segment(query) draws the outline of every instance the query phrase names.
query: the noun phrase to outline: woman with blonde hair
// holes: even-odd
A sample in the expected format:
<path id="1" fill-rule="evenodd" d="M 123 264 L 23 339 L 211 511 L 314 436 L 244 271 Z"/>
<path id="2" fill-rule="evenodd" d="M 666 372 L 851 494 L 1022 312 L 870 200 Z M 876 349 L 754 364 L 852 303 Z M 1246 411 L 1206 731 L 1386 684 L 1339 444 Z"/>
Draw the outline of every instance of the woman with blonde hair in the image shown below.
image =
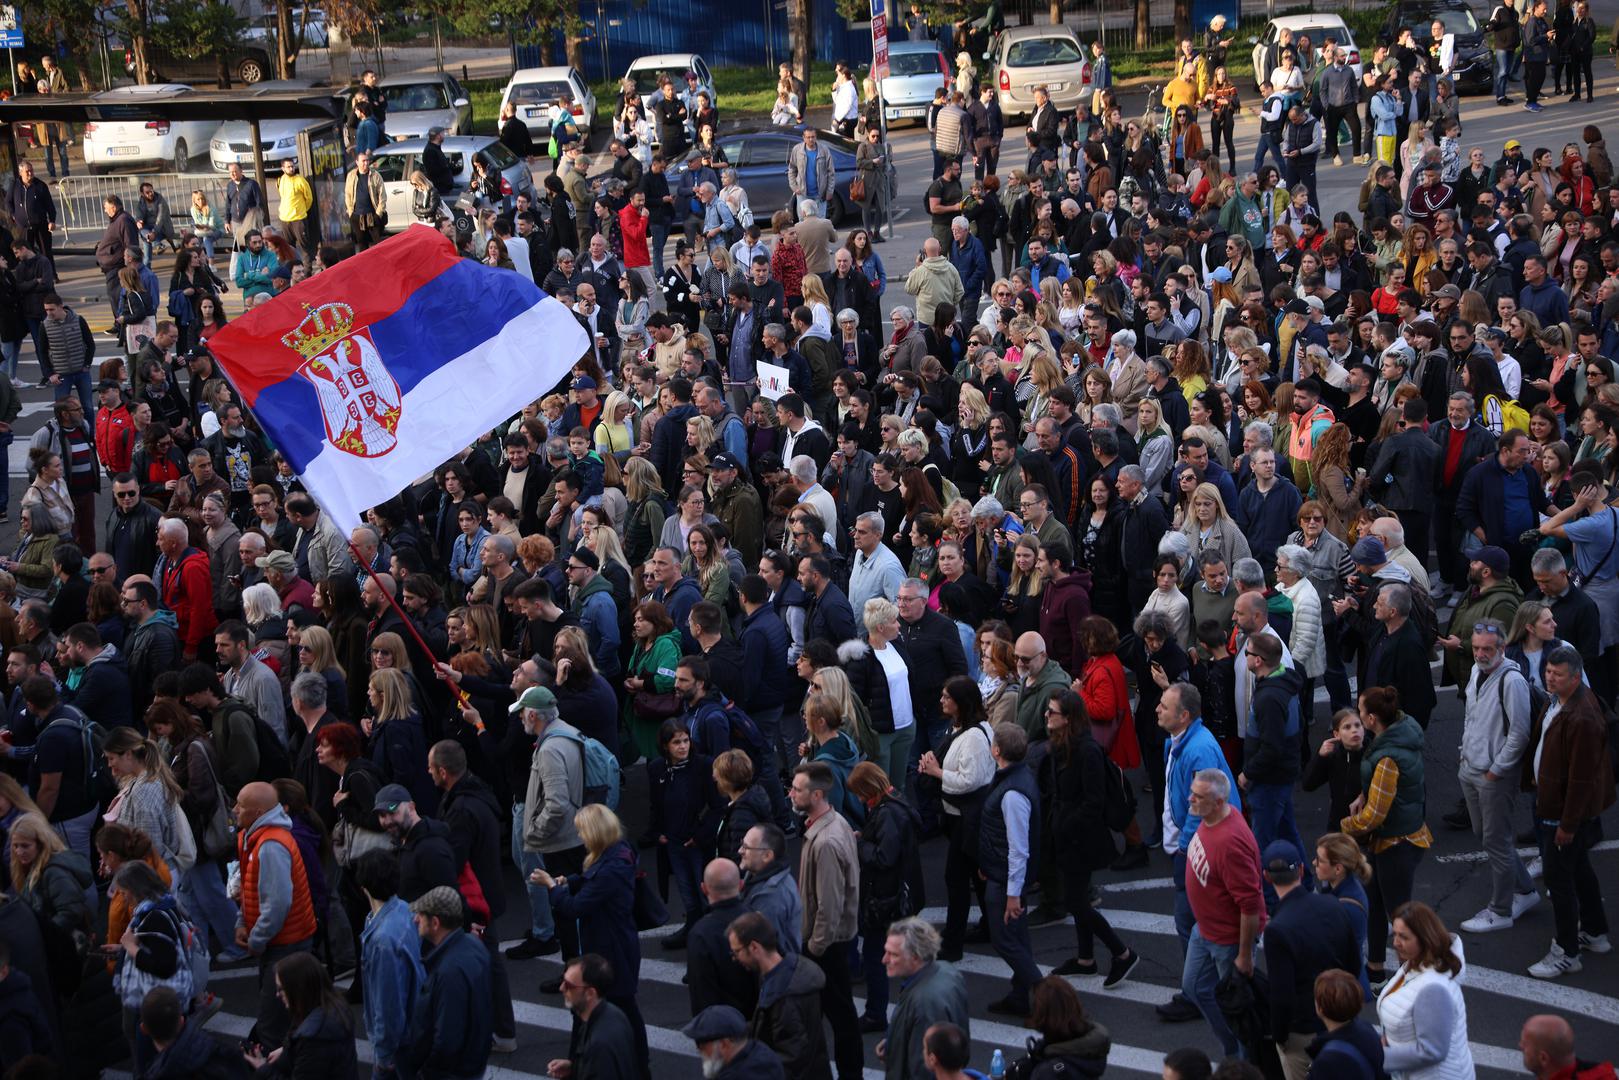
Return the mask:
<path id="1" fill-rule="evenodd" d="M 682 573 L 696 579 L 705 599 L 724 609 L 730 593 L 731 578 L 728 560 L 722 553 L 711 529 L 706 524 L 693 527 L 686 537 L 686 555 L 682 564 Z"/>
<path id="2" fill-rule="evenodd" d="M 636 431 L 635 405 L 623 391 L 614 389 L 606 397 L 602 406 L 602 421 L 597 427 L 594 434 L 595 448 L 604 459 L 609 455 L 616 459 L 621 466 L 628 460 L 639 441 Z"/>
<path id="3" fill-rule="evenodd" d="M 635 1059 L 642 1074 L 648 1075 L 646 1029 L 636 1001 L 641 955 L 634 911 L 638 858 L 634 847 L 625 840 L 623 825 L 612 810 L 599 802 L 583 806 L 574 814 L 573 823 L 585 851 L 581 873 L 557 878 L 541 868 L 531 872 L 530 883 L 548 889 L 551 905 L 559 925 L 572 922 L 577 928 L 578 956 L 596 955 L 608 961 L 613 982 L 601 992 L 602 998 L 617 1006 L 629 1021 L 633 1033 Z"/>
<path id="4" fill-rule="evenodd" d="M 1369 904 L 1365 885 L 1372 877 L 1372 868 L 1359 842 L 1339 831 L 1322 835 L 1316 842 L 1313 864 L 1313 871 L 1321 893 L 1336 898 L 1343 905 L 1341 909 L 1349 917 L 1361 956 L 1361 964 L 1354 974 L 1369 998 L 1370 987 L 1365 974 L 1366 936 Z M 1345 709 L 1345 713 L 1356 715 L 1353 709 Z"/>
<path id="5" fill-rule="evenodd" d="M 438 793 L 427 774 L 427 747 L 421 714 L 417 711 L 411 686 L 404 671 L 388 666 L 374 670 L 368 684 L 369 715 L 359 725 L 369 741 L 369 757 L 381 775 L 383 784 L 398 783 L 411 792 L 419 812 L 426 816 L 437 815 Z"/>
<path id="6" fill-rule="evenodd" d="M 1028 448 L 1034 448 L 1037 444 L 1034 428 L 1038 420 L 1048 415 L 1051 394 L 1062 382 L 1061 372 L 1049 350 L 1031 340 L 1025 349 L 1021 375 L 1014 388 L 1014 393 L 1022 406 L 1022 422 Z M 1043 330 L 1036 329 L 1037 334 L 1044 334 Z"/>
<path id="7" fill-rule="evenodd" d="M 629 508 L 624 520 L 623 534 L 625 553 L 632 567 L 639 565 L 648 558 L 659 541 L 667 518 L 674 511 L 662 486 L 658 470 L 645 457 L 633 456 L 625 462 L 623 475 Z"/>
<path id="8" fill-rule="evenodd" d="M 712 421 L 705 415 L 695 415 L 686 420 L 686 445 L 691 452 L 701 454 L 706 458 L 711 456 L 711 449 L 717 440 Z"/>
<path id="9" fill-rule="evenodd" d="M 1138 430 L 1136 439 L 1139 464 L 1145 475 L 1144 486 L 1149 491 L 1158 491 L 1174 462 L 1174 442 L 1172 434 L 1164 421 L 1160 404 L 1156 399 L 1143 397 L 1137 405 L 1135 412 Z"/>
<path id="10" fill-rule="evenodd" d="M 1181 529 L 1191 545 L 1191 559 L 1195 562 L 1205 550 L 1217 550 L 1223 556 L 1228 567 L 1234 566 L 1237 559 L 1252 557 L 1246 537 L 1229 514 L 1217 487 L 1213 483 L 1203 482 L 1197 485 L 1191 496 L 1187 518 Z"/>
<path id="11" fill-rule="evenodd" d="M 830 338 L 833 331 L 833 313 L 830 299 L 822 282 L 818 275 L 809 274 L 805 276 L 801 286 L 803 304 L 811 309 L 812 317 L 812 336 Z"/>
<path id="12" fill-rule="evenodd" d="M 68 847 L 41 812 L 24 813 L 13 822 L 8 834 L 10 889 L 31 908 L 47 936 L 55 935 L 82 959 L 88 948 L 93 918 L 98 908 L 94 877 L 87 857 Z M 52 975 L 73 980 L 82 972 L 58 970 Z M 47 955 L 64 955 L 47 947 Z"/>
<path id="13" fill-rule="evenodd" d="M 175 881 L 196 862 L 195 839 L 178 806 L 182 792 L 161 750 L 155 742 L 128 726 L 117 726 L 110 730 L 104 740 L 102 754 L 119 788 L 104 818 L 145 833 L 152 841 Z"/>
<path id="14" fill-rule="evenodd" d="M 832 702 L 841 716 L 841 730 L 848 735 L 858 749 L 862 759 L 876 760 L 880 752 L 880 742 L 872 726 L 871 715 L 864 702 L 853 690 L 847 672 L 837 665 L 815 669 L 808 681 L 810 691 Z"/>

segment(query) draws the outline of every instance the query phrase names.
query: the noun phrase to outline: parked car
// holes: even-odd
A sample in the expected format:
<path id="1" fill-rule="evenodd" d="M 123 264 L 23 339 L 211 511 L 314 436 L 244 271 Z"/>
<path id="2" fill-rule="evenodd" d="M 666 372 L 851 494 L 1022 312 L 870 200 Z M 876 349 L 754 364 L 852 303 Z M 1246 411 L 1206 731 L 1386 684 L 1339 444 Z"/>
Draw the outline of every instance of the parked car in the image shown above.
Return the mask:
<path id="1" fill-rule="evenodd" d="M 1382 40 L 1391 43 L 1401 27 L 1410 27 L 1414 41 L 1425 51 L 1433 44 L 1432 23 L 1437 20 L 1442 23 L 1446 34 L 1453 34 L 1456 54 L 1452 70 L 1452 77 L 1458 93 L 1493 93 L 1493 51 L 1473 10 L 1462 0 L 1400 0 L 1392 5 L 1380 35 Z"/>
<path id="2" fill-rule="evenodd" d="M 543 144 L 550 138 L 552 110 L 559 99 L 567 102 L 576 124 L 587 141 L 597 113 L 597 100 L 586 79 L 577 69 L 566 66 L 518 69 L 513 75 L 502 92 L 501 103 L 502 115 L 508 102 L 515 103 L 517 117 L 523 121 L 533 139 Z"/>
<path id="3" fill-rule="evenodd" d="M 1257 91 L 1260 82 L 1269 78 L 1270 73 L 1279 65 L 1280 50 L 1279 46 L 1280 32 L 1284 29 L 1293 31 L 1295 38 L 1301 34 L 1308 35 L 1313 47 L 1318 47 L 1330 38 L 1349 52 L 1349 63 L 1358 78 L 1362 72 L 1361 52 L 1349 28 L 1339 16 L 1328 14 L 1305 14 L 1279 17 L 1269 20 L 1258 37 L 1250 37 L 1254 70 L 1254 86 Z"/>
<path id="4" fill-rule="evenodd" d="M 157 120 L 91 121 L 83 125 L 83 154 L 87 169 L 92 174 L 132 167 L 184 173 L 190 171 L 194 157 L 206 146 L 219 126 L 219 121 L 175 121 Z M 183 84 L 158 83 L 120 87 L 92 95 L 95 101 L 113 107 L 192 93 L 192 87 Z"/>
<path id="5" fill-rule="evenodd" d="M 537 199 L 529 167 L 494 136 L 446 136 L 442 147 L 455 178 L 455 191 L 463 190 L 471 180 L 473 160 L 482 159 L 487 169 L 499 173 L 502 179 L 502 196 L 514 198 L 523 192 Z M 411 223 L 412 190 L 409 179 L 426 144 L 425 138 L 412 138 L 390 143 L 380 148 L 373 157 L 373 166 L 383 180 L 386 196 L 389 232 L 399 232 Z"/>
<path id="6" fill-rule="evenodd" d="M 149 36 L 146 43 L 147 76 L 150 83 L 173 82 L 218 85 L 218 60 L 212 55 L 194 58 L 175 55 L 163 49 Z M 249 41 L 227 54 L 226 66 L 234 82 L 250 86 L 269 77 L 274 69 L 269 52 L 258 44 Z M 136 65 L 133 49 L 125 47 L 124 64 L 127 73 L 134 77 Z"/>
<path id="7" fill-rule="evenodd" d="M 1036 88 L 1044 86 L 1058 111 L 1072 110 L 1090 94 L 1091 68 L 1086 49 L 1068 26 L 1009 26 L 991 42 L 990 65 L 1000 107 L 1006 122 L 1032 115 L 1036 106 L 1034 95 Z"/>
<path id="8" fill-rule="evenodd" d="M 209 140 L 210 165 L 217 172 L 226 172 L 232 163 L 241 164 L 246 171 L 252 172 L 254 160 L 251 138 L 252 124 L 243 120 L 232 120 L 221 124 Z M 263 159 L 268 170 L 278 170 L 283 159 L 297 160 L 297 137 L 300 132 L 326 122 L 320 120 L 285 119 L 260 121 L 260 142 Z M 260 91 L 296 90 L 311 90 L 315 84 L 308 79 L 270 80 L 257 85 Z"/>
<path id="9" fill-rule="evenodd" d="M 634 79 L 638 91 L 644 102 L 657 90 L 657 82 L 659 74 L 666 74 L 673 78 L 677 92 L 686 90 L 685 72 L 692 71 L 697 75 L 698 89 L 707 93 L 711 104 L 718 108 L 719 103 L 711 72 L 703 57 L 693 53 L 664 53 L 640 57 L 631 62 L 624 76 Z"/>
<path id="10" fill-rule="evenodd" d="M 791 192 L 787 178 L 787 159 L 792 147 L 802 142 L 802 127 L 771 127 L 726 133 L 716 140 L 730 166 L 736 168 L 739 182 L 746 191 L 756 220 L 763 226 L 768 226 L 770 216 L 778 209 L 791 209 Z M 856 142 L 829 131 L 818 128 L 818 141 L 821 147 L 830 148 L 835 172 L 835 192 L 828 200 L 827 217 L 834 223 L 859 214 L 858 206 L 849 195 L 849 184 L 855 177 Z M 677 189 L 687 167 L 684 162 L 669 168 L 668 179 L 671 190 Z"/>
<path id="11" fill-rule="evenodd" d="M 322 49 L 329 47 L 329 35 L 324 13 L 318 9 L 310 9 L 306 22 L 302 6 L 295 6 L 289 10 L 289 22 L 295 37 L 302 25 L 302 47 Z M 273 14 L 267 14 L 261 23 L 250 26 L 244 30 L 242 36 L 244 40 L 261 43 L 273 53 L 276 29 L 276 21 Z"/>
<path id="12" fill-rule="evenodd" d="M 386 101 L 386 133 L 390 139 L 425 138 L 431 127 L 443 127 L 451 135 L 471 135 L 473 130 L 473 113 L 469 96 L 455 77 L 447 73 L 421 76 L 408 75 L 383 78 L 378 82 Z"/>
<path id="13" fill-rule="evenodd" d="M 925 124 L 934 93 L 940 87 L 948 88 L 951 81 L 950 64 L 938 44 L 931 41 L 895 41 L 890 43 L 888 53 L 890 75 L 881 81 L 880 90 L 886 121 L 890 123 L 903 119 L 918 120 Z"/>

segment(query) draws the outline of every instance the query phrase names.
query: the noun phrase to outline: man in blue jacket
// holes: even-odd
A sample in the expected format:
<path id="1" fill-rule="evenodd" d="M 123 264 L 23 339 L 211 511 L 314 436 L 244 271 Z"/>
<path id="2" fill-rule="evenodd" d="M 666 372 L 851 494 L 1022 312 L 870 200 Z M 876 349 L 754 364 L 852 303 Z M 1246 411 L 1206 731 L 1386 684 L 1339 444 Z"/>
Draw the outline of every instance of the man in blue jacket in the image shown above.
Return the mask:
<path id="1" fill-rule="evenodd" d="M 976 322 L 983 285 L 989 274 L 988 259 L 982 242 L 970 232 L 968 219 L 962 216 L 955 216 L 951 223 L 952 240 L 948 254 L 949 261 L 956 270 L 961 280 L 963 293 L 958 314 L 967 325 Z"/>
<path id="2" fill-rule="evenodd" d="M 375 850 L 358 857 L 353 866 L 354 877 L 371 907 L 361 934 L 361 972 L 364 988 L 364 1019 L 366 1032 L 373 1045 L 376 1072 L 381 1076 L 397 1073 L 396 1056 L 406 1042 L 413 1005 L 425 979 L 420 940 L 409 906 L 397 893 L 399 881 L 399 857 L 391 850 Z"/>
<path id="3" fill-rule="evenodd" d="M 1521 310 L 1530 310 L 1540 318 L 1543 327 L 1568 321 L 1570 309 L 1567 294 L 1549 276 L 1545 258 L 1537 253 L 1526 257 L 1523 264 L 1524 285 L 1519 294 L 1518 305 Z"/>
<path id="4" fill-rule="evenodd" d="M 574 596 L 570 609 L 586 632 L 592 658 L 600 675 L 612 681 L 620 674 L 619 649 L 620 644 L 619 615 L 609 580 L 599 572 L 600 562 L 596 553 L 587 547 L 579 546 L 568 555 L 567 572 Z"/>
<path id="5" fill-rule="evenodd" d="M 1293 530 L 1303 499 L 1291 479 L 1278 474 L 1275 450 L 1262 446 L 1248 455 L 1248 463 L 1252 471 L 1252 480 L 1238 492 L 1235 519 L 1247 537 L 1253 555 L 1270 575 L 1274 573 L 1276 562 L 1276 550 Z"/>
<path id="6" fill-rule="evenodd" d="M 1191 781 L 1200 770 L 1218 768 L 1230 779 L 1230 804 L 1233 810 L 1242 811 L 1238 787 L 1217 741 L 1201 722 L 1202 701 L 1200 692 L 1189 683 L 1179 682 L 1165 689 L 1157 708 L 1157 721 L 1168 737 L 1165 746 L 1165 797 L 1161 825 L 1163 851 L 1173 857 L 1173 878 L 1175 885 L 1175 924 L 1184 957 L 1194 920 L 1185 889 L 1186 848 L 1202 820 L 1190 811 Z M 1195 1004 L 1179 993 L 1170 1002 L 1156 1009 L 1161 1019 L 1176 1022 L 1198 1019 L 1202 1015 Z"/>
<path id="7" fill-rule="evenodd" d="M 790 641 L 786 626 L 769 602 L 770 590 L 764 578 L 754 573 L 742 579 L 739 592 L 743 615 L 740 638 L 744 661 L 743 670 L 748 673 L 748 695 L 740 703 L 746 708 L 769 748 L 774 749 L 781 745 L 778 733 L 786 700 L 785 689 L 788 679 L 787 651 Z M 779 778 L 780 765 L 771 754 L 768 772 Z"/>
<path id="8" fill-rule="evenodd" d="M 1527 465 L 1533 449 L 1526 432 L 1510 429 L 1499 436 L 1495 458 L 1483 460 L 1466 475 L 1456 502 L 1456 515 L 1460 528 L 1473 534 L 1482 544 L 1504 548 L 1511 559 L 1511 576 L 1523 586 L 1530 580 L 1529 556 L 1532 552 L 1518 541 L 1525 531 L 1537 528 L 1547 504 L 1544 488 Z"/>
<path id="9" fill-rule="evenodd" d="M 425 978 L 413 1004 L 411 1043 L 400 1048 L 397 1057 L 403 1072 L 414 1073 L 423 1080 L 473 1080 L 485 1074 L 492 1044 L 490 963 L 486 949 L 463 930 L 463 899 L 454 887 L 438 886 L 409 905 L 419 934 L 428 947 L 424 960 Z"/>

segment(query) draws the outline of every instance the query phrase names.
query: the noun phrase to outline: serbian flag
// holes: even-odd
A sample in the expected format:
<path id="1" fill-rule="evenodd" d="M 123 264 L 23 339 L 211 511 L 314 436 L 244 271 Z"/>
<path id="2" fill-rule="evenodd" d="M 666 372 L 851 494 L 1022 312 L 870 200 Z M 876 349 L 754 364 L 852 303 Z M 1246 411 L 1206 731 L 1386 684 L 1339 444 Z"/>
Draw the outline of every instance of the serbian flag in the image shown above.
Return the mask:
<path id="1" fill-rule="evenodd" d="M 379 245 L 345 260 L 247 313 L 210 338 L 207 345 L 246 405 L 313 495 L 342 530 L 360 522 L 365 509 L 396 494 L 552 387 L 589 350 L 588 334 L 568 309 L 517 273 L 461 259 L 450 242 L 430 226 L 414 225 Z"/>

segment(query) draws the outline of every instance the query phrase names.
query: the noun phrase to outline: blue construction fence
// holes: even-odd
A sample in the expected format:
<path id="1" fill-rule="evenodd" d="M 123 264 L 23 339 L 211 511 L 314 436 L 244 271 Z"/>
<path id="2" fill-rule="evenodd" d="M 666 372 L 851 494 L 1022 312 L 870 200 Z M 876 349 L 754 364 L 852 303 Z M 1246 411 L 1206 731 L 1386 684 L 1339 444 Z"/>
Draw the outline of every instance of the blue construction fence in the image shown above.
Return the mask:
<path id="1" fill-rule="evenodd" d="M 621 76 L 635 58 L 651 54 L 693 52 L 701 55 L 711 67 L 772 65 L 790 59 L 785 0 L 727 0 L 722 5 L 709 0 L 586 0 L 578 6 L 587 26 L 584 48 L 585 74 L 592 81 Z M 810 0 L 814 60 L 819 64 L 848 59 L 856 68 L 869 63 L 871 54 L 868 23 L 852 26 L 837 13 L 835 0 Z M 539 46 L 517 46 L 516 57 L 518 67 L 542 66 L 549 62 Z M 551 55 L 561 56 L 562 42 L 560 33 Z"/>

